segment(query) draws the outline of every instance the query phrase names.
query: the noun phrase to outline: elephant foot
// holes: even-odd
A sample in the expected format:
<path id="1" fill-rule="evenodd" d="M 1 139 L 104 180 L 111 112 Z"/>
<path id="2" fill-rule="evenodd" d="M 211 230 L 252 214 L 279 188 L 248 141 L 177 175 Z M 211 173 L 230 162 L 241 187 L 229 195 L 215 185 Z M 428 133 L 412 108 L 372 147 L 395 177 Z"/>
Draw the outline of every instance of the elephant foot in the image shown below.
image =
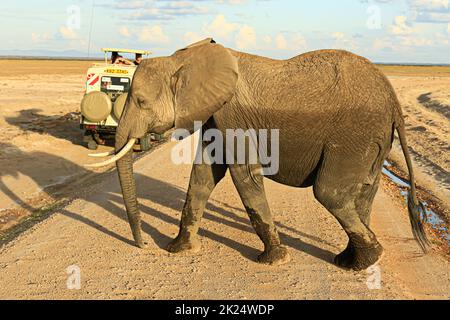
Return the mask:
<path id="1" fill-rule="evenodd" d="M 358 271 L 366 270 L 371 266 L 377 263 L 381 258 L 383 251 L 382 247 L 378 242 L 376 245 L 368 247 L 358 248 L 349 243 L 346 249 L 335 257 L 334 262 L 337 265 L 342 268 L 347 269 Z"/>
<path id="2" fill-rule="evenodd" d="M 138 242 L 136 242 L 136 246 L 141 249 L 147 249 L 148 247 L 148 242 L 140 241 Z"/>
<path id="3" fill-rule="evenodd" d="M 265 264 L 275 266 L 279 266 L 288 263 L 291 259 L 287 249 L 285 247 L 281 246 L 275 246 L 263 252 L 258 258 L 258 262 L 262 264 Z"/>
<path id="4" fill-rule="evenodd" d="M 133 232 L 133 237 L 136 247 L 140 248 L 141 249 L 147 249 L 148 247 L 148 242 L 144 241 L 142 236 L 140 230 Z"/>
<path id="5" fill-rule="evenodd" d="M 187 253 L 185 252 L 198 253 L 201 249 L 201 244 L 199 240 L 197 239 L 193 239 L 191 238 L 187 239 L 180 237 L 178 237 L 175 239 L 168 245 L 167 250 L 171 253 Z"/>

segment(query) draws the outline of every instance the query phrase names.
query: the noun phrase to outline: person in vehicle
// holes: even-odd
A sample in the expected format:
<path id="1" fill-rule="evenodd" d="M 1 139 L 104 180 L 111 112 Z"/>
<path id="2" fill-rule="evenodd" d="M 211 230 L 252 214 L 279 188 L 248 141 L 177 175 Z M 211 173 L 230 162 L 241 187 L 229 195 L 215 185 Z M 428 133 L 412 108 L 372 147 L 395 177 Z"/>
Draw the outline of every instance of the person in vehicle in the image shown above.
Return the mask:
<path id="1" fill-rule="evenodd" d="M 120 58 L 124 58 L 117 53 L 119 52 L 112 52 L 111 57 L 111 64 L 116 64 Z"/>
<path id="2" fill-rule="evenodd" d="M 142 59 L 142 54 L 138 53 L 136 53 L 135 57 L 135 61 L 133 63 L 134 65 L 138 65 L 142 62 L 143 58 Z"/>
<path id="3" fill-rule="evenodd" d="M 112 52 L 111 59 L 111 64 L 116 64 L 129 65 L 133 65 L 134 63 L 124 58 L 122 57 L 124 56 L 119 55 L 118 52 Z"/>

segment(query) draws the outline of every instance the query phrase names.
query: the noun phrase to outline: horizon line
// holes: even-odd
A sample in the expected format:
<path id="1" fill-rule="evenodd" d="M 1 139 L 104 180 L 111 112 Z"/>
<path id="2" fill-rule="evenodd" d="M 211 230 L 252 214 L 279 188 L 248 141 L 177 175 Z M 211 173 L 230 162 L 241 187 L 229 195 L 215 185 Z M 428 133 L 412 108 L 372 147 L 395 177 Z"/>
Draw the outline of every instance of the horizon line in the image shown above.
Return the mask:
<path id="1" fill-rule="evenodd" d="M 105 58 L 98 56 L 87 57 L 77 56 L 44 56 L 36 55 L 38 56 L 24 55 L 25 56 L 17 55 L 0 55 L 0 60 L 56 60 L 65 61 L 63 60 L 70 61 L 103 61 Z M 426 63 L 404 62 L 376 62 L 376 61 L 372 63 L 376 64 L 375 65 L 410 66 L 450 66 L 450 63 Z"/>

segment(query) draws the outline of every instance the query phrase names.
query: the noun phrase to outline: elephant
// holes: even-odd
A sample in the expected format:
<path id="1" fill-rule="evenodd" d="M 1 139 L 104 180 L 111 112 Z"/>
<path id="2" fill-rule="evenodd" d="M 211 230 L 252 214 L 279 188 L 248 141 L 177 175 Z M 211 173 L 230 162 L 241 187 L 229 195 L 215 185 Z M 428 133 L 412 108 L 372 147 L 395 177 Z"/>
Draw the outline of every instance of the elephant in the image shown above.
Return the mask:
<path id="1" fill-rule="evenodd" d="M 274 175 L 264 176 L 261 163 L 202 163 L 193 165 L 178 235 L 167 248 L 170 253 L 198 252 L 201 246 L 197 233 L 206 204 L 212 192 L 228 170 L 255 231 L 264 244 L 264 251 L 256 258 L 261 264 L 278 265 L 289 262 L 291 256 L 281 242 L 265 195 L 264 178 L 295 188 L 313 188 L 314 196 L 338 221 L 348 236 L 347 248 L 335 257 L 334 262 L 338 267 L 349 270 L 364 270 L 380 261 L 383 249 L 369 225 L 372 204 L 379 185 L 383 164 L 391 149 L 396 131 L 401 143 L 409 172 L 410 188 L 408 199 L 408 210 L 414 236 L 426 253 L 429 243 L 424 228 L 424 208 L 417 198 L 413 168 L 408 149 L 401 106 L 392 86 L 386 76 L 369 60 L 344 50 L 322 50 L 305 53 L 287 60 L 277 60 L 236 51 L 225 47 L 208 38 L 177 51 L 173 55 L 144 60 L 136 71 L 124 112 L 120 120 L 116 135 L 115 157 L 98 165 L 98 167 L 116 162 L 122 193 L 135 243 L 140 248 L 146 247 L 141 234 L 140 217 L 133 174 L 132 145 L 148 133 L 163 134 L 172 129 L 185 129 L 194 134 L 196 121 L 202 121 L 202 131 L 212 127 L 224 133 L 229 129 L 279 129 L 279 169 Z M 202 143 L 201 148 L 206 148 L 208 143 Z"/>

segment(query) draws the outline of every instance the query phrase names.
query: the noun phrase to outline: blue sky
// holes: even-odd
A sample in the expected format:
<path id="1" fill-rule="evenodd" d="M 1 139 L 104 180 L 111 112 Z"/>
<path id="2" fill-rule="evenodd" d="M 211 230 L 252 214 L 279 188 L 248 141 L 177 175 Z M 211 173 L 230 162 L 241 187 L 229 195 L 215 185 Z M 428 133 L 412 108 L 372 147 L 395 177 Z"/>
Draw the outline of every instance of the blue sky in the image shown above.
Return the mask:
<path id="1" fill-rule="evenodd" d="M 367 57 L 373 61 L 386 62 L 450 63 L 450 0 L 246 0 L 133 0 L 129 1 L 81 0 L 29 0 L 21 2 L 11 1 L 2 4 L 0 15 L 1 32 L 0 37 L 5 51 L 32 50 L 36 52 L 75 50 L 87 55 L 89 44 L 89 34 L 92 26 L 90 46 L 91 55 L 98 54 L 100 47 L 124 47 L 150 49 L 157 55 L 166 55 L 187 44 L 208 36 L 214 37 L 216 41 L 234 49 L 277 58 L 288 58 L 307 51 L 326 48 L 346 49 Z M 91 26 L 92 8 L 94 13 Z"/>

